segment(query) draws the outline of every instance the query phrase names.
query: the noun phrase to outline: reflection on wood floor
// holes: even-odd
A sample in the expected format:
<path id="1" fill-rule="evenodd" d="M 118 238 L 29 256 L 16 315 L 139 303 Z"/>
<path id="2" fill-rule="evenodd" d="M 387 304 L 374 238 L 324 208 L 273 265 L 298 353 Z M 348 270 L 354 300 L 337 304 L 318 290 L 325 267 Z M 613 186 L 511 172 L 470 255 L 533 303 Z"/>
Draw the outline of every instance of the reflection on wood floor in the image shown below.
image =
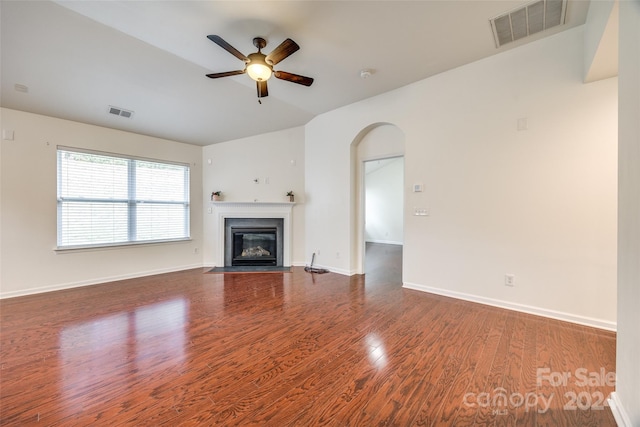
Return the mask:
<path id="1" fill-rule="evenodd" d="M 196 425 L 317 426 L 432 425 L 615 426 L 604 400 L 614 388 L 606 380 L 615 370 L 615 333 L 447 298 L 401 288 L 399 248 L 377 247 L 385 256 L 367 255 L 367 275 L 350 277 L 334 274 L 312 275 L 295 266 L 292 273 L 207 274 L 197 269 L 1 301 L 1 426 L 48 425 Z M 583 386 L 580 374 L 589 380 Z"/>

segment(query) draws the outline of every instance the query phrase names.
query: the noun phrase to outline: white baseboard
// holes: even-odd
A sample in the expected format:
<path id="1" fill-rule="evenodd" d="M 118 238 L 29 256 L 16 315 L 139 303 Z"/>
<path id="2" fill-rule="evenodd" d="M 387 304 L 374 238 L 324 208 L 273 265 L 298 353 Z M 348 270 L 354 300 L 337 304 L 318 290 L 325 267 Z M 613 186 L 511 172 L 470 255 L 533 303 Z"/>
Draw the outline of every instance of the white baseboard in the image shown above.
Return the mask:
<path id="1" fill-rule="evenodd" d="M 356 270 L 351 270 L 337 269 L 333 269 L 329 268 L 330 271 L 339 274 L 349 276 L 351 276 L 359 274 Z"/>
<path id="2" fill-rule="evenodd" d="M 326 266 L 317 264 L 314 263 L 314 268 L 326 269 L 330 272 L 347 276 L 351 276 L 356 274 L 358 273 L 354 270 L 348 270 L 331 267 Z M 292 264 L 295 266 L 309 266 L 309 263 L 297 263 L 299 262 Z"/>
<path id="3" fill-rule="evenodd" d="M 203 264 L 194 264 L 162 269 L 145 271 L 122 275 L 104 277 L 91 279 L 91 280 L 67 283 L 27 289 L 23 290 L 0 293 L 0 299 L 12 298 L 17 297 L 73 288 L 88 286 L 116 281 L 148 276 L 203 267 Z"/>
<path id="4" fill-rule="evenodd" d="M 336 268 L 332 267 L 328 267 L 314 264 L 314 267 L 325 269 L 333 273 L 334 273 L 347 276 L 351 276 L 356 274 L 356 272 L 354 271 Z"/>
<path id="5" fill-rule="evenodd" d="M 398 245 L 402 246 L 403 244 L 403 242 L 394 241 L 386 240 L 367 240 L 366 243 L 376 243 L 383 244 Z"/>
<path id="6" fill-rule="evenodd" d="M 617 323 L 604 320 L 598 319 L 562 312 L 500 300 L 454 291 L 431 287 L 414 283 L 404 282 L 402 287 L 406 288 L 435 294 L 478 303 L 507 309 L 541 316 L 569 322 L 611 331 L 616 331 L 617 327 Z"/>
<path id="7" fill-rule="evenodd" d="M 616 422 L 619 427 L 633 427 L 630 418 L 622 405 L 616 392 L 612 392 L 608 400 L 608 403 Z"/>

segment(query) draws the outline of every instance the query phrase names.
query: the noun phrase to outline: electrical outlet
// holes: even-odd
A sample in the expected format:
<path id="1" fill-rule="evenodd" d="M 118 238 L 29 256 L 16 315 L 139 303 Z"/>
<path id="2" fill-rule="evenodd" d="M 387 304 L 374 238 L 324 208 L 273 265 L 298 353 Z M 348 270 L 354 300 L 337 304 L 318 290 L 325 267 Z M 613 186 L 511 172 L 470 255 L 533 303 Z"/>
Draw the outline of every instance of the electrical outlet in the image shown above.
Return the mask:
<path id="1" fill-rule="evenodd" d="M 514 287 L 515 285 L 515 275 L 511 274 L 505 274 L 505 286 Z"/>

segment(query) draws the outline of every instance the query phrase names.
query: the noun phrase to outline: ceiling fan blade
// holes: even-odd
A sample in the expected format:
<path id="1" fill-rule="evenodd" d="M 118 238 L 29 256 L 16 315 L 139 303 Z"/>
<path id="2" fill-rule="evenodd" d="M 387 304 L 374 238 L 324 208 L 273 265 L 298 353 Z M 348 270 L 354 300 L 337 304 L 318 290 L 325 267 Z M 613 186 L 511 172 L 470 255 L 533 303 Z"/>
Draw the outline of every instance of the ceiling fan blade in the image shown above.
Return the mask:
<path id="1" fill-rule="evenodd" d="M 243 74 L 245 73 L 245 70 L 235 70 L 237 71 L 232 71 L 217 73 L 206 74 L 207 77 L 212 78 L 218 78 L 231 76 Z"/>
<path id="2" fill-rule="evenodd" d="M 284 41 L 278 46 L 270 53 L 266 56 L 265 60 L 272 65 L 274 65 L 278 63 L 295 52 L 300 49 L 299 45 L 289 38 Z"/>
<path id="3" fill-rule="evenodd" d="M 283 71 L 275 71 L 274 76 L 279 79 L 285 80 L 306 86 L 311 86 L 315 79 L 309 77 L 298 75 L 291 73 Z"/>
<path id="4" fill-rule="evenodd" d="M 257 94 L 258 98 L 260 98 L 268 96 L 268 94 L 267 81 L 265 80 L 263 81 L 257 81 Z"/>
<path id="5" fill-rule="evenodd" d="M 206 37 L 239 59 L 243 61 L 248 62 L 248 58 L 243 54 L 224 40 L 220 36 L 216 35 L 209 35 Z"/>

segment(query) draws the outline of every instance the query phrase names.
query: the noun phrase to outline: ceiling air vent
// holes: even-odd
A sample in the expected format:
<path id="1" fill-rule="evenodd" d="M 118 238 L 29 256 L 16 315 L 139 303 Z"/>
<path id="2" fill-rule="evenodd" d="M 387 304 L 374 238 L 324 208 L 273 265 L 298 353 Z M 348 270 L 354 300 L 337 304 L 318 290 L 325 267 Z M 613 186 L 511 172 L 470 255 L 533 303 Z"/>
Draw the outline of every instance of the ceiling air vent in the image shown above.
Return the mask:
<path id="1" fill-rule="evenodd" d="M 565 23 L 567 0 L 536 0 L 518 8 L 504 13 L 489 20 L 492 28 L 496 47 L 500 47 L 506 44 L 534 34 L 539 32 Z"/>
<path id="2" fill-rule="evenodd" d="M 133 111 L 123 109 L 118 107 L 110 106 L 109 107 L 109 113 L 115 115 L 120 116 L 126 118 L 131 118 L 133 114 Z"/>

